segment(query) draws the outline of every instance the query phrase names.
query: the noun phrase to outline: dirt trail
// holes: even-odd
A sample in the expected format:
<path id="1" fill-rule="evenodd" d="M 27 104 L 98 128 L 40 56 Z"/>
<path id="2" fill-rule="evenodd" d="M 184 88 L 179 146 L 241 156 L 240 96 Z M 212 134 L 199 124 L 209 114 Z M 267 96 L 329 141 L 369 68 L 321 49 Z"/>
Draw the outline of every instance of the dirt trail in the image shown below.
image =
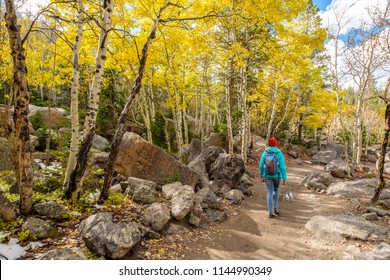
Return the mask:
<path id="1" fill-rule="evenodd" d="M 279 207 L 281 215 L 274 219 L 269 219 L 266 207 L 266 188 L 257 175 L 254 182 L 253 196 L 245 200 L 241 205 L 235 206 L 227 221 L 218 225 L 218 228 L 209 240 L 191 245 L 191 250 L 185 254 L 185 259 L 212 259 L 216 260 L 265 259 L 273 260 L 310 259 L 343 259 L 347 242 L 331 242 L 317 239 L 305 229 L 305 224 L 312 216 L 320 214 L 325 215 L 353 211 L 356 207 L 348 200 L 323 194 L 313 193 L 305 188 L 299 187 L 299 184 L 306 174 L 315 171 L 323 170 L 323 167 L 305 163 L 298 165 L 291 160 L 288 164 L 288 185 L 280 187 Z M 287 202 L 280 198 L 287 190 L 292 190 L 295 195 L 294 202 Z M 253 162 L 248 167 L 254 174 L 258 174 L 257 163 Z M 351 240 L 351 244 L 362 247 L 363 245 Z"/>

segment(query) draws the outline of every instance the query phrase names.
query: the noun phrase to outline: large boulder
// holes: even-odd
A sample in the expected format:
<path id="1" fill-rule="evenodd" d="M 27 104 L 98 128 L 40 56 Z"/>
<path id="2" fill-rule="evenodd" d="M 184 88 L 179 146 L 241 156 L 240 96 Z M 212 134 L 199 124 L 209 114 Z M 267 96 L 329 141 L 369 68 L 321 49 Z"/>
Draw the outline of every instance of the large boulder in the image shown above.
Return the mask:
<path id="1" fill-rule="evenodd" d="M 320 151 L 313 156 L 312 161 L 313 163 L 318 164 L 323 164 L 325 165 L 336 159 L 337 155 L 337 153 L 335 150 L 329 149 L 325 149 L 327 150 Z"/>
<path id="2" fill-rule="evenodd" d="M 126 223 L 116 224 L 112 222 L 112 213 L 99 213 L 89 217 L 81 222 L 79 228 L 83 240 L 88 248 L 103 256 L 114 259 L 119 259 L 125 256 L 140 240 L 142 236 L 138 224 L 132 223 L 124 224 Z"/>
<path id="3" fill-rule="evenodd" d="M 155 182 L 160 185 L 162 185 L 170 181 L 179 181 L 190 186 L 195 187 L 199 179 L 199 174 L 180 162 L 160 148 L 151 144 L 135 133 L 127 132 L 124 136 L 119 148 L 119 156 L 114 165 L 114 170 L 119 173 L 127 177 L 131 177 L 131 176 Z"/>
<path id="4" fill-rule="evenodd" d="M 173 195 L 176 191 L 182 187 L 182 186 L 181 182 L 176 182 L 172 183 L 166 184 L 162 186 L 162 193 L 164 198 L 169 200 L 172 199 Z"/>
<path id="5" fill-rule="evenodd" d="M 54 201 L 49 201 L 51 202 L 46 202 L 35 204 L 33 208 L 35 212 L 36 212 L 40 215 L 53 219 L 63 219 L 66 213 L 66 209 L 65 206 Z"/>
<path id="6" fill-rule="evenodd" d="M 33 238 L 42 239 L 44 239 L 50 237 L 55 237 L 58 233 L 58 232 L 54 226 L 43 220 L 35 217 L 28 217 L 22 226 L 22 230 L 26 232 L 29 232 L 29 236 Z"/>
<path id="7" fill-rule="evenodd" d="M 195 204 L 200 204 L 203 209 L 212 208 L 210 209 L 223 210 L 224 206 L 222 202 L 216 195 L 214 191 L 210 188 L 203 188 L 196 193 L 195 198 Z"/>
<path id="8" fill-rule="evenodd" d="M 40 112 L 42 116 L 44 122 L 48 125 L 50 119 L 50 124 L 51 128 L 57 130 L 62 127 L 70 123 L 69 119 L 66 117 L 69 115 L 67 111 L 61 108 L 50 108 L 50 116 L 49 113 L 49 107 L 42 107 L 29 104 L 29 118 L 33 116 L 38 112 Z"/>
<path id="9" fill-rule="evenodd" d="M 329 173 L 325 172 L 314 172 L 309 174 L 304 177 L 300 184 L 301 187 L 304 187 L 310 190 L 317 191 L 326 190 L 330 184 L 334 182 L 334 179 Z"/>
<path id="10" fill-rule="evenodd" d="M 194 205 L 195 195 L 194 189 L 191 186 L 185 185 L 184 186 L 180 188 L 174 193 L 172 198 L 171 201 L 171 213 L 174 218 L 178 220 L 180 220 L 184 218 L 192 209 L 193 205 Z"/>
<path id="11" fill-rule="evenodd" d="M 338 182 L 333 183 L 329 186 L 327 190 L 327 194 L 336 195 L 336 196 L 355 197 L 364 195 L 365 196 L 373 196 L 375 192 L 375 189 L 377 185 L 377 179 L 361 179 L 361 180 Z M 382 193 L 382 197 L 388 194 L 390 191 L 385 189 Z"/>
<path id="12" fill-rule="evenodd" d="M 190 144 L 188 152 L 188 159 L 190 162 L 198 156 L 202 151 L 202 144 L 201 140 L 197 138 L 193 138 Z"/>
<path id="13" fill-rule="evenodd" d="M 226 186 L 232 189 L 239 187 L 241 177 L 242 177 L 245 171 L 245 164 L 240 156 L 223 153 L 221 153 L 216 160 L 212 165 L 209 173 L 210 179 L 214 180 L 213 186 L 217 188 L 221 188 Z"/>
<path id="14" fill-rule="evenodd" d="M 11 170 L 15 169 L 14 168 L 12 160 L 12 155 L 11 146 L 9 142 L 6 138 L 0 138 L 0 171 Z"/>
<path id="15" fill-rule="evenodd" d="M 344 157 L 344 146 L 343 144 L 333 143 L 328 143 L 324 145 L 324 148 L 336 151 L 338 157 Z"/>
<path id="16" fill-rule="evenodd" d="M 170 211 L 168 207 L 165 204 L 161 203 L 153 203 L 151 206 L 146 209 L 142 217 L 143 224 L 150 225 L 153 230 L 158 231 L 159 231 L 164 228 L 167 223 L 169 222 L 170 218 Z"/>
<path id="17" fill-rule="evenodd" d="M 353 169 L 351 165 L 348 173 L 346 167 L 346 162 L 343 160 L 339 158 L 337 158 L 329 163 L 325 166 L 325 170 L 331 174 L 333 176 L 339 178 L 347 178 L 353 176 Z"/>
<path id="18" fill-rule="evenodd" d="M 351 215 L 322 216 L 318 215 L 314 216 L 306 223 L 305 228 L 315 234 L 317 237 L 330 240 L 342 240 L 346 238 L 363 240 L 366 241 L 385 241 L 390 239 L 390 228 L 379 226 L 362 218 Z"/>

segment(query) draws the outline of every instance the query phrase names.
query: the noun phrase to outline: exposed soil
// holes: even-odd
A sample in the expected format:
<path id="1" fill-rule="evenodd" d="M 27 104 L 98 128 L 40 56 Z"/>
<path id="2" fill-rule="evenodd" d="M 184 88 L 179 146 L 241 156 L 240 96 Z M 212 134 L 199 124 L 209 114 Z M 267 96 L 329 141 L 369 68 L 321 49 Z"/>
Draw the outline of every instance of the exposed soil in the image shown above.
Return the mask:
<path id="1" fill-rule="evenodd" d="M 187 249 L 182 256 L 186 259 L 240 260 L 251 259 L 286 260 L 296 259 L 301 260 L 318 260 L 343 259 L 347 256 L 345 252 L 348 245 L 353 245 L 363 250 L 368 250 L 378 245 L 373 242 L 369 243 L 355 240 L 347 240 L 340 242 L 329 241 L 318 239 L 305 229 L 305 225 L 313 215 L 327 215 L 351 212 L 357 214 L 365 211 L 361 204 L 354 200 L 339 198 L 325 194 L 314 193 L 305 188 L 299 187 L 299 184 L 307 173 L 323 170 L 322 166 L 305 163 L 299 165 L 291 159 L 287 159 L 288 175 L 288 181 L 286 186 L 280 186 L 280 197 L 279 201 L 280 217 L 269 219 L 266 204 L 266 190 L 265 183 L 262 183 L 258 175 L 258 162 L 254 161 L 247 166 L 256 176 L 254 183 L 253 196 L 247 199 L 240 205 L 232 207 L 228 220 L 211 229 L 205 238 L 196 242 L 187 242 Z M 293 191 L 295 198 L 293 202 L 288 202 L 282 199 L 286 191 Z"/>

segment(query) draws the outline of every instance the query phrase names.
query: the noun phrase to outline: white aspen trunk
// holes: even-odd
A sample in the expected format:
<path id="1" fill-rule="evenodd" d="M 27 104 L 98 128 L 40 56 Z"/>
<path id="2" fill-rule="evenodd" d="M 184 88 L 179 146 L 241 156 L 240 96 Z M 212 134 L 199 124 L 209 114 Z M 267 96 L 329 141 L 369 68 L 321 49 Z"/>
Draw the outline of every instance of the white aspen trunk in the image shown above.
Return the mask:
<path id="1" fill-rule="evenodd" d="M 182 119 L 183 119 L 182 112 L 180 108 L 180 94 L 175 89 L 175 103 L 176 101 L 175 110 L 175 115 L 176 133 L 177 149 L 178 147 L 179 158 L 181 161 L 183 154 L 183 144 Z"/>
<path id="2" fill-rule="evenodd" d="M 76 156 L 78 152 L 79 142 L 80 139 L 79 134 L 79 118 L 78 107 L 79 103 L 78 94 L 79 90 L 78 89 L 80 74 L 79 56 L 82 39 L 84 22 L 84 9 L 82 0 L 77 0 L 78 8 L 78 22 L 76 35 L 75 40 L 73 46 L 73 68 L 71 90 L 71 105 L 70 109 L 71 113 L 71 136 L 70 151 L 68 161 L 64 178 L 64 188 L 66 188 L 72 171 L 76 165 Z"/>
<path id="3" fill-rule="evenodd" d="M 189 136 L 188 125 L 186 119 L 186 106 L 187 108 L 186 97 L 184 93 L 182 98 L 180 98 L 180 107 L 182 111 L 182 122 L 184 130 L 184 144 L 188 145 L 189 143 Z M 185 85 L 185 66 L 183 66 L 182 81 L 183 85 Z M 182 155 L 184 154 L 182 150 Z"/>
<path id="4" fill-rule="evenodd" d="M 248 146 L 247 124 L 247 91 L 247 76 L 248 58 L 247 60 L 246 58 L 244 67 L 240 69 L 241 81 L 240 89 L 241 99 L 242 120 L 241 123 L 241 156 L 245 163 L 247 160 L 247 149 L 249 145 Z"/>
<path id="5" fill-rule="evenodd" d="M 164 121 L 164 134 L 167 145 L 167 149 L 170 154 L 172 152 L 170 140 L 169 131 L 168 132 L 169 123 L 168 119 L 163 115 Z"/>
<path id="6" fill-rule="evenodd" d="M 280 122 L 276 125 L 275 129 L 275 133 L 276 131 L 277 133 L 280 126 L 284 121 L 287 115 L 288 109 L 291 99 L 293 91 L 294 91 L 293 88 L 292 88 L 289 93 L 287 102 L 286 103 L 284 110 L 284 113 L 282 118 Z"/>
<path id="7" fill-rule="evenodd" d="M 186 108 L 186 100 L 185 96 L 183 96 L 183 100 L 184 106 L 183 104 L 182 119 L 184 131 L 184 144 L 188 145 L 189 143 L 189 133 L 188 124 L 186 120 L 186 113 L 187 115 Z"/>
<path id="8" fill-rule="evenodd" d="M 149 86 L 150 105 L 151 121 L 155 121 L 156 114 L 154 100 L 154 95 L 153 86 L 151 83 Z"/>
<path id="9" fill-rule="evenodd" d="M 278 81 L 276 77 L 275 75 L 275 86 L 273 92 L 273 101 L 272 99 L 273 105 L 271 113 L 271 116 L 268 124 L 267 135 L 267 139 L 274 135 L 271 134 L 272 130 L 272 128 L 274 120 L 276 113 L 277 100 L 278 92 Z"/>
<path id="10" fill-rule="evenodd" d="M 215 123 L 215 119 L 213 122 L 213 118 L 211 108 L 212 101 L 211 99 L 211 95 L 209 85 L 207 82 L 207 87 L 208 101 L 208 105 L 207 112 L 208 116 L 207 119 L 208 119 L 206 127 L 206 133 L 205 131 L 206 137 L 209 137 L 213 128 L 213 127 Z"/>
<path id="11" fill-rule="evenodd" d="M 201 145 L 202 150 L 203 150 L 203 146 L 205 139 L 204 121 L 204 107 L 205 84 L 205 62 L 203 66 L 202 76 L 202 80 L 200 100 L 199 113 L 200 114 L 199 119 L 199 128 L 198 130 L 200 135 Z"/>
<path id="12" fill-rule="evenodd" d="M 79 195 L 81 188 L 82 179 L 86 170 L 89 153 L 95 132 L 96 118 L 99 104 L 100 92 L 102 85 L 104 70 L 104 65 L 106 60 L 106 56 L 108 39 L 108 35 L 111 27 L 113 7 L 114 7 L 113 0 L 105 0 L 103 5 L 104 9 L 104 13 L 100 29 L 100 33 L 98 45 L 98 51 L 96 57 L 94 74 L 89 97 L 88 109 L 85 122 L 84 129 L 83 139 L 78 152 L 76 165 L 71 173 L 66 193 L 66 198 L 75 200 Z"/>
<path id="13" fill-rule="evenodd" d="M 232 61 L 230 60 L 227 67 L 226 88 L 226 109 L 227 127 L 227 131 L 226 140 L 228 145 L 227 146 L 227 153 L 229 154 L 233 154 L 233 142 L 232 121 L 232 104 L 233 78 Z"/>
<path id="14" fill-rule="evenodd" d="M 153 143 L 151 127 L 150 114 L 149 107 L 149 103 L 147 102 L 146 93 L 144 87 L 142 87 L 141 96 L 141 101 L 139 105 L 141 110 L 140 110 L 143 117 L 144 121 L 147 131 L 147 138 L 148 142 Z"/>

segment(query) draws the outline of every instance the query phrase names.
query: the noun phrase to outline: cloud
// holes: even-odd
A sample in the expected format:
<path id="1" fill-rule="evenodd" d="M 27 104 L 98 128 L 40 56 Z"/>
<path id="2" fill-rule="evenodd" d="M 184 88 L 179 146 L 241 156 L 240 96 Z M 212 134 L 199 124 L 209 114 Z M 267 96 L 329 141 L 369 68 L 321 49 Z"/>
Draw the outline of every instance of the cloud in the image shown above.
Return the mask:
<path id="1" fill-rule="evenodd" d="M 348 1 L 342 0 L 333 0 L 331 4 L 327 7 L 326 11 L 321 12 L 322 23 L 324 27 L 329 28 L 329 33 L 336 36 L 340 28 L 339 37 L 329 40 L 325 45 L 326 50 L 330 58 L 329 66 L 334 70 L 335 54 L 335 42 L 338 42 L 338 51 L 339 55 L 338 60 L 338 67 L 339 73 L 345 73 L 347 68 L 345 51 L 346 45 L 346 40 L 350 31 L 353 29 L 359 29 L 364 21 L 366 28 L 374 25 L 369 14 L 369 9 L 376 7 L 383 11 L 384 11 L 387 3 L 387 1 L 379 0 L 352 0 Z M 390 71 L 390 61 L 386 61 L 383 65 L 374 72 L 373 75 L 376 80 L 377 84 L 380 88 L 384 88 Z M 341 79 L 340 84 L 343 88 L 350 87 L 356 87 L 348 72 Z M 382 35 L 389 33 L 389 29 L 381 31 Z M 356 51 L 364 46 L 365 44 L 361 46 L 356 46 Z M 371 41 L 366 42 L 368 48 L 370 42 Z"/>
<path id="2" fill-rule="evenodd" d="M 34 15 L 36 15 L 42 6 L 43 7 L 47 6 L 50 1 L 48 0 L 27 0 L 29 1 L 25 1 L 25 2 L 18 5 L 18 11 L 22 12 L 23 13 Z"/>
<path id="3" fill-rule="evenodd" d="M 340 35 L 344 35 L 348 33 L 352 28 L 359 28 L 363 22 L 370 25 L 373 23 L 368 12 L 368 8 L 378 7 L 383 11 L 388 1 L 380 0 L 347 0 L 349 1 L 341 0 L 333 0 L 326 10 L 320 13 L 322 19 L 322 23 L 324 27 L 330 28 L 331 31 L 336 30 L 338 21 L 340 22 L 342 27 Z"/>

